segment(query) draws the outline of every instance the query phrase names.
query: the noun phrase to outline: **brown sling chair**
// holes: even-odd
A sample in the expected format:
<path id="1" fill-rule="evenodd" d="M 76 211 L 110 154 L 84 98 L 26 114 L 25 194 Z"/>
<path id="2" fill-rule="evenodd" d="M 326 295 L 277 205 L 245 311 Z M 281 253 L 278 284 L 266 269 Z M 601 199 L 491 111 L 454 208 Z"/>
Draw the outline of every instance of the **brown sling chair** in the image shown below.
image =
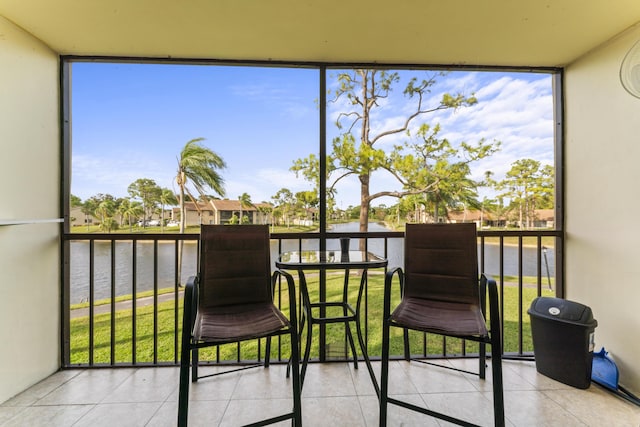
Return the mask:
<path id="1" fill-rule="evenodd" d="M 380 411 L 380 426 L 386 426 L 388 404 L 396 405 L 460 425 L 474 426 L 475 424 L 388 396 L 389 373 L 390 327 L 396 327 L 404 330 L 404 345 L 405 359 L 410 360 L 408 329 L 443 336 L 453 337 L 479 342 L 479 377 L 485 379 L 486 344 L 491 344 L 494 420 L 495 426 L 504 426 L 504 410 L 499 312 L 496 282 L 483 274 L 478 276 L 477 237 L 475 223 L 458 224 L 407 224 L 405 236 L 405 267 L 391 270 L 386 274 L 384 295 Z M 401 302 L 391 313 L 391 286 L 394 275 L 398 276 L 401 292 Z M 485 306 L 487 287 L 489 292 L 490 326 L 488 330 L 485 319 Z"/>
<path id="2" fill-rule="evenodd" d="M 250 424 L 252 426 L 260 426 L 291 419 L 293 426 L 301 426 L 301 391 L 299 371 L 299 350 L 296 313 L 296 300 L 293 279 L 288 273 L 280 271 L 271 272 L 269 225 L 202 225 L 200 240 L 200 267 L 198 275 L 189 279 L 185 288 L 179 390 L 178 426 L 187 426 L 189 395 L 189 370 L 191 361 L 192 381 L 219 374 L 198 376 L 198 349 L 205 347 L 256 339 L 266 338 L 264 367 L 268 367 L 271 337 L 286 334 L 290 336 L 291 348 L 293 407 L 291 412 Z M 273 293 L 276 283 L 282 278 L 286 279 L 289 297 L 289 319 L 273 304 Z M 236 371 L 248 367 L 239 367 L 222 373 Z"/>

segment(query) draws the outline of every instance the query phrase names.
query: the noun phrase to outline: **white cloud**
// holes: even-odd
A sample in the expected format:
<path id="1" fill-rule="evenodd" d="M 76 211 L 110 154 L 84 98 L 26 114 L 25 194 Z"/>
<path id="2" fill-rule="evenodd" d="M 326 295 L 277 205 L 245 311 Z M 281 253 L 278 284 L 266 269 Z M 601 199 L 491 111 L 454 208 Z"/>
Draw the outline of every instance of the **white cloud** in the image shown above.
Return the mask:
<path id="1" fill-rule="evenodd" d="M 554 164 L 554 139 L 553 102 L 550 76 L 512 73 L 484 73 L 478 72 L 450 74 L 433 87 L 430 102 L 438 103 L 444 93 L 463 93 L 467 95 L 474 93 L 479 102 L 473 106 L 452 110 L 438 111 L 424 116 L 424 121 L 432 125 L 441 124 L 440 137 L 446 138 L 455 145 L 463 141 L 473 144 L 484 138 L 487 142 L 500 141 L 503 146 L 498 153 L 473 165 L 472 169 L 473 179 L 482 180 L 486 171 L 492 171 L 494 179 L 501 179 L 517 159 L 532 158 L 544 164 Z M 382 131 L 400 127 L 414 108 L 395 91 L 392 98 L 384 100 L 382 116 L 373 118 L 370 131 L 375 135 Z M 382 172 L 377 172 L 372 177 L 372 191 L 399 189 L 397 182 Z M 346 199 L 346 194 L 351 194 L 350 199 L 357 201 L 359 192 L 357 180 L 353 179 L 339 184 L 339 199 Z M 403 132 L 379 143 L 376 147 L 390 150 L 394 144 L 407 139 Z M 331 107 L 331 117 L 336 118 L 339 111 L 349 111 L 353 108 L 342 100 Z M 419 124 L 417 120 L 411 127 L 414 132 Z"/>
<path id="2" fill-rule="evenodd" d="M 171 173 L 174 168 L 168 169 L 159 164 L 152 156 L 145 156 L 140 153 L 129 152 L 116 156 L 107 156 L 74 154 L 72 158 L 72 185 L 71 192 L 84 200 L 98 193 L 110 194 L 116 197 L 127 197 L 127 187 L 139 178 L 147 178 L 154 179 L 159 186 L 171 188 L 173 177 Z"/>
<path id="3" fill-rule="evenodd" d="M 274 168 L 265 168 L 254 171 L 246 171 L 236 174 L 232 174 L 232 178 L 227 181 L 226 191 L 228 199 L 235 199 L 240 195 L 246 192 L 251 196 L 253 202 L 271 201 L 271 197 L 275 195 L 281 188 L 287 188 L 293 193 L 310 190 L 312 189 L 312 185 L 301 178 L 296 178 L 295 173 L 285 170 Z"/>

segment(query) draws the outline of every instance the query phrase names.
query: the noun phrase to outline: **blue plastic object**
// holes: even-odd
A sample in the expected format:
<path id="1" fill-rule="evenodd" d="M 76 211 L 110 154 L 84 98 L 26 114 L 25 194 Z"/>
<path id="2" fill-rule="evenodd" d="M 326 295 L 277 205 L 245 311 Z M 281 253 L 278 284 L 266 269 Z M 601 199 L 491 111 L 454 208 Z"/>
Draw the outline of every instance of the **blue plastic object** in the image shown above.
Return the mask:
<path id="1" fill-rule="evenodd" d="M 592 381 L 604 387 L 620 397 L 640 407 L 640 399 L 619 384 L 619 372 L 617 366 L 604 347 L 598 352 L 594 352 L 593 356 L 591 376 Z"/>
<path id="2" fill-rule="evenodd" d="M 619 372 L 617 366 L 604 347 L 598 352 L 594 352 L 592 364 L 592 381 L 614 391 L 618 390 Z"/>

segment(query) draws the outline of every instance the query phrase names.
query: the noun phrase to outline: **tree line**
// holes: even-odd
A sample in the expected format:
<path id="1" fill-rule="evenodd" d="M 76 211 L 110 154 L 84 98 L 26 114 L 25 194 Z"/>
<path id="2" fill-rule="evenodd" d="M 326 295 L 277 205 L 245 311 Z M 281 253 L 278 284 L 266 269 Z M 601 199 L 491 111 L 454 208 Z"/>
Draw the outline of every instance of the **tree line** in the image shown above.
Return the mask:
<path id="1" fill-rule="evenodd" d="M 436 222 L 447 219 L 452 211 L 481 211 L 480 222 L 488 222 L 489 218 L 505 223 L 509 220 L 523 228 L 530 228 L 536 219 L 536 211 L 540 209 L 552 209 L 554 204 L 554 169 L 549 165 L 544 165 L 534 159 L 521 159 L 512 164 L 504 179 L 494 180 L 491 173 L 487 173 L 481 185 L 494 190 L 496 197 L 479 199 L 470 191 L 451 185 L 446 188 L 442 186 L 437 191 L 402 196 L 395 205 L 388 206 L 381 204 L 369 208 L 368 219 L 397 224 L 407 222 Z M 108 232 L 127 227 L 131 232 L 136 224 L 146 227 L 154 215 L 160 218 L 158 225 L 163 229 L 168 219 L 165 215 L 166 208 L 179 205 L 179 196 L 169 189 L 160 187 L 153 179 L 139 178 L 128 186 L 129 197 L 116 198 L 109 194 L 100 193 L 83 201 L 76 196 L 71 196 L 73 208 L 79 206 L 85 217 L 93 216 L 98 219 L 101 231 Z M 291 226 L 293 222 L 311 221 L 319 206 L 318 192 L 312 191 L 293 192 L 286 188 L 281 188 L 271 198 L 271 202 L 254 203 L 247 192 L 238 197 L 240 209 L 239 215 L 234 214 L 228 222 L 232 224 L 251 223 L 245 210 L 254 208 L 272 224 Z M 334 199 L 329 199 L 327 213 L 330 220 L 335 221 L 360 219 L 360 206 L 350 206 L 343 210 L 336 206 Z M 206 203 L 219 198 L 209 194 L 193 195 L 191 191 L 184 192 L 196 205 Z"/>

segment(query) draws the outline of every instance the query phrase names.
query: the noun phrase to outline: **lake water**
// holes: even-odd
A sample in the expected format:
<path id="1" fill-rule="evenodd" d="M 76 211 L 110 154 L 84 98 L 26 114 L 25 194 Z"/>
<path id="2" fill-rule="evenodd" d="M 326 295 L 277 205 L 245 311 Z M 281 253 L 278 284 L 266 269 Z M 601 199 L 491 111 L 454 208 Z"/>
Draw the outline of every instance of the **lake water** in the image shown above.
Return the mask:
<path id="1" fill-rule="evenodd" d="M 114 276 L 111 276 L 111 243 L 97 241 L 94 245 L 94 291 L 96 300 L 110 297 L 112 280 L 115 284 L 115 295 L 131 294 L 133 290 L 133 274 L 134 268 L 132 258 L 133 242 L 115 242 Z M 71 242 L 71 293 L 70 298 L 72 304 L 89 300 L 89 242 Z M 135 267 L 136 275 L 136 288 L 137 292 L 154 289 L 154 273 L 153 250 L 154 246 L 152 242 L 137 242 L 136 247 L 137 254 Z M 157 284 L 158 288 L 173 287 L 175 274 L 175 242 L 158 242 L 158 265 Z M 182 262 L 181 282 L 185 283 L 188 278 L 196 273 L 197 259 L 197 243 L 185 241 Z M 485 249 L 485 272 L 497 277 L 499 272 L 500 249 L 498 245 L 486 244 Z M 389 267 L 403 266 L 403 239 L 388 239 L 388 251 Z M 537 276 L 537 249 L 533 247 L 523 247 L 523 276 Z M 504 246 L 504 274 L 518 276 L 518 252 L 516 246 Z M 380 255 L 384 255 L 384 239 L 369 239 L 368 251 Z M 331 232 L 358 232 L 358 223 L 334 224 Z M 555 273 L 554 251 L 550 250 L 546 253 L 550 277 L 554 277 Z M 318 249 L 318 239 L 302 240 L 302 248 L 310 250 Z M 298 250 L 297 241 L 283 241 L 283 251 Z M 327 250 L 339 250 L 339 239 L 331 239 L 327 241 Z M 388 231 L 383 225 L 371 223 L 368 231 Z M 271 247 L 273 264 L 278 255 L 277 242 L 273 241 Z M 545 283 L 547 266 L 543 255 L 542 260 L 543 285 Z M 356 251 L 358 239 L 351 239 L 351 249 Z"/>

